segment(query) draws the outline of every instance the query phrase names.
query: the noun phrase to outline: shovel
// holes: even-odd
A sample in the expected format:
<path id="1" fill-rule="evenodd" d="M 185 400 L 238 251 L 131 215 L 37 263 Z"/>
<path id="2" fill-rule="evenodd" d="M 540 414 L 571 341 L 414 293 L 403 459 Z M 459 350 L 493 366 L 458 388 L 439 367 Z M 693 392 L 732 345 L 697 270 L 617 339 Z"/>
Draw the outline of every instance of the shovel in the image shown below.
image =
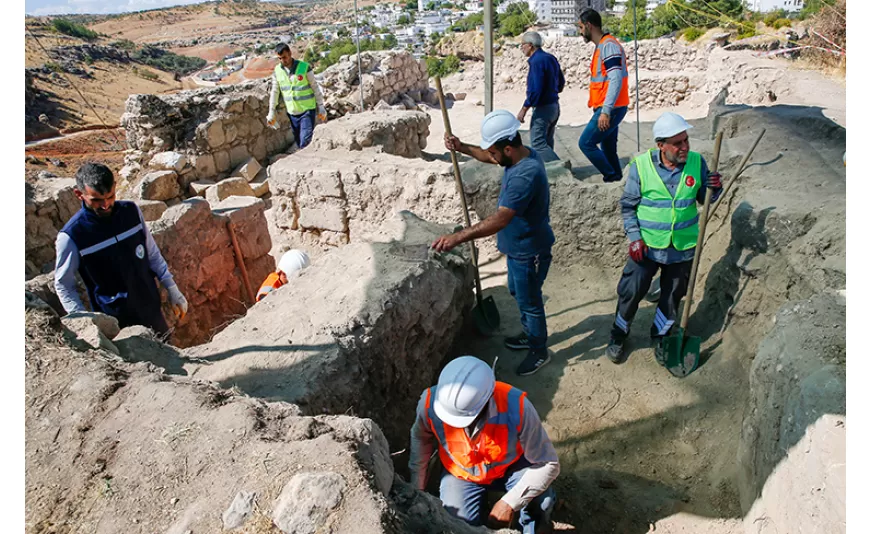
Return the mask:
<path id="1" fill-rule="evenodd" d="M 500 327 L 500 316 L 495 302 L 492 296 L 483 298 L 478 264 L 477 251 L 473 241 L 468 242 L 471 252 L 471 259 L 474 270 L 477 306 L 472 310 L 472 316 L 475 326 L 480 333 L 486 336 L 492 336 Z M 466 227 L 470 227 L 471 223 L 457 157 L 455 151 L 450 150 L 456 186 L 460 197 Z M 445 129 L 448 136 L 452 136 L 452 132 L 440 78 L 436 76 L 435 81 Z"/>
<path id="2" fill-rule="evenodd" d="M 699 219 L 699 233 L 691 270 L 687 294 L 679 327 L 675 329 L 662 341 L 666 359 L 665 364 L 668 371 L 673 375 L 681 378 L 687 376 L 696 370 L 700 362 L 701 340 L 699 336 L 686 336 L 686 329 L 691 309 L 693 293 L 700 259 L 702 253 L 707 220 L 707 216 L 712 194 L 712 189 L 707 187 L 703 207 Z M 723 133 L 721 131 L 716 135 L 714 153 L 709 172 L 717 172 Z"/>

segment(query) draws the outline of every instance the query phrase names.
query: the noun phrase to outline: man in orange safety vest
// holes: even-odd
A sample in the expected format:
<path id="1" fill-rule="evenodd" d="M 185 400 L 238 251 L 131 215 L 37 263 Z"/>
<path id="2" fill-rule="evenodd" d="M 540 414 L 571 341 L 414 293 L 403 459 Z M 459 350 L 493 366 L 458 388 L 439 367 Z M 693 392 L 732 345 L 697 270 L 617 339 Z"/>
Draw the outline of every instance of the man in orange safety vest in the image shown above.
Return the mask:
<path id="1" fill-rule="evenodd" d="M 623 47 L 611 34 L 603 32 L 601 15 L 596 11 L 588 8 L 581 12 L 578 26 L 581 34 L 586 42 L 593 42 L 597 45 L 591 61 L 591 77 L 589 91 L 588 105 L 593 111 L 592 117 L 586 126 L 578 142 L 579 148 L 602 175 L 605 182 L 616 182 L 622 179 L 622 170 L 617 153 L 618 126 L 627 114 L 629 101 L 627 60 Z"/>
<path id="2" fill-rule="evenodd" d="M 493 370 L 483 361 L 471 356 L 462 356 L 448 363 L 441 373 L 437 385 L 424 391 L 417 406 L 416 419 L 411 431 L 410 475 L 412 485 L 421 490 L 425 489 L 429 472 L 429 460 L 436 447 L 443 469 L 440 480 L 440 498 L 447 512 L 473 525 L 482 525 L 487 492 L 491 490 L 503 490 L 507 492 L 493 507 L 488 516 L 488 524 L 492 529 L 509 527 L 517 511 L 524 534 L 549 531 L 552 527 L 550 516 L 555 504 L 555 492 L 551 485 L 560 472 L 560 465 L 555 449 L 541 423 L 539 416 L 524 392 L 505 383 L 496 381 Z"/>

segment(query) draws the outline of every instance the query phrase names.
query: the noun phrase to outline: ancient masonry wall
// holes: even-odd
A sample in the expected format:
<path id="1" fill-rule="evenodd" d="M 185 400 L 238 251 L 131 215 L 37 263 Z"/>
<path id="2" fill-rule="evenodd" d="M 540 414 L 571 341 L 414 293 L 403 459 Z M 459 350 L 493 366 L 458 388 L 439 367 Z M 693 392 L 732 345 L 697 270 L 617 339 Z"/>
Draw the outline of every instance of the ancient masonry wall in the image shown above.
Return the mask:
<path id="1" fill-rule="evenodd" d="M 25 276 L 31 277 L 43 272 L 43 268 L 53 263 L 55 256 L 55 242 L 58 232 L 79 208 L 80 203 L 73 193 L 74 179 L 47 178 L 34 185 L 25 184 Z"/>
<path id="2" fill-rule="evenodd" d="M 272 245 L 264 212 L 266 204 L 258 198 L 233 196 L 210 207 L 208 202 L 199 198 L 190 199 L 166 211 L 160 219 L 150 225 L 155 240 L 170 268 L 178 286 L 189 302 L 189 311 L 181 321 L 175 318 L 168 304 L 164 304 L 164 315 L 173 331 L 172 340 L 174 345 L 184 347 L 206 342 L 223 327 L 246 312 L 249 302 L 231 242 L 227 222 L 232 222 L 254 293 L 262 282 L 275 268 L 274 259 L 269 254 Z"/>

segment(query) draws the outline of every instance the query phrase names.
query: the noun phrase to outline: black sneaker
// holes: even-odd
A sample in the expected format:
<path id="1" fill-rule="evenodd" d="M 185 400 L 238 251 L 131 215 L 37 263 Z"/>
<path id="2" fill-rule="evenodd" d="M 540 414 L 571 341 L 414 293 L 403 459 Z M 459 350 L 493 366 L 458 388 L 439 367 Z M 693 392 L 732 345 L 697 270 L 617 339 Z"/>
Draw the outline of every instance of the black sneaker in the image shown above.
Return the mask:
<path id="1" fill-rule="evenodd" d="M 609 360 L 616 364 L 621 364 L 626 361 L 626 357 L 624 349 L 625 339 L 619 340 L 612 336 L 611 337 L 609 343 L 605 351 L 605 354 Z"/>
<path id="2" fill-rule="evenodd" d="M 663 366 L 667 365 L 666 364 L 666 358 L 665 351 L 663 345 L 663 338 L 658 338 L 653 340 L 655 358 L 656 362 Z"/>
<path id="3" fill-rule="evenodd" d="M 511 337 L 507 337 L 504 342 L 505 346 L 510 349 L 515 350 L 529 350 L 529 343 L 527 335 L 523 332 L 517 336 Z"/>
<path id="4" fill-rule="evenodd" d="M 527 355 L 518 367 L 516 371 L 519 376 L 526 376 L 534 374 L 539 369 L 550 361 L 549 351 L 545 348 L 543 349 L 530 349 Z"/>

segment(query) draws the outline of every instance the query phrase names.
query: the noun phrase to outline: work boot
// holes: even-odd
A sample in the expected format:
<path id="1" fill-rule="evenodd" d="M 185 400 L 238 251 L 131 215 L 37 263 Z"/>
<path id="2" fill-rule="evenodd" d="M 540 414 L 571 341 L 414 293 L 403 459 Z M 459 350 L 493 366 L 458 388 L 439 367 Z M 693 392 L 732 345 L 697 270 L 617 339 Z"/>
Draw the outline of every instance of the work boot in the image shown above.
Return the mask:
<path id="1" fill-rule="evenodd" d="M 612 335 L 611 335 L 609 343 L 605 351 L 605 354 L 610 361 L 616 364 L 623 364 L 626 360 L 626 356 L 624 348 L 625 338 L 618 338 Z"/>
<path id="2" fill-rule="evenodd" d="M 505 346 L 510 349 L 515 350 L 529 350 L 529 343 L 527 335 L 523 332 L 518 335 L 511 337 L 507 337 L 504 342 Z"/>
<path id="3" fill-rule="evenodd" d="M 663 345 L 663 337 L 658 337 L 653 339 L 654 352 L 656 361 L 658 363 L 662 366 L 666 366 L 666 356 L 665 351 Z"/>
<path id="4" fill-rule="evenodd" d="M 550 361 L 549 351 L 545 348 L 540 349 L 529 349 L 528 354 L 518 367 L 516 371 L 519 376 L 526 376 L 534 374 L 539 369 Z"/>

